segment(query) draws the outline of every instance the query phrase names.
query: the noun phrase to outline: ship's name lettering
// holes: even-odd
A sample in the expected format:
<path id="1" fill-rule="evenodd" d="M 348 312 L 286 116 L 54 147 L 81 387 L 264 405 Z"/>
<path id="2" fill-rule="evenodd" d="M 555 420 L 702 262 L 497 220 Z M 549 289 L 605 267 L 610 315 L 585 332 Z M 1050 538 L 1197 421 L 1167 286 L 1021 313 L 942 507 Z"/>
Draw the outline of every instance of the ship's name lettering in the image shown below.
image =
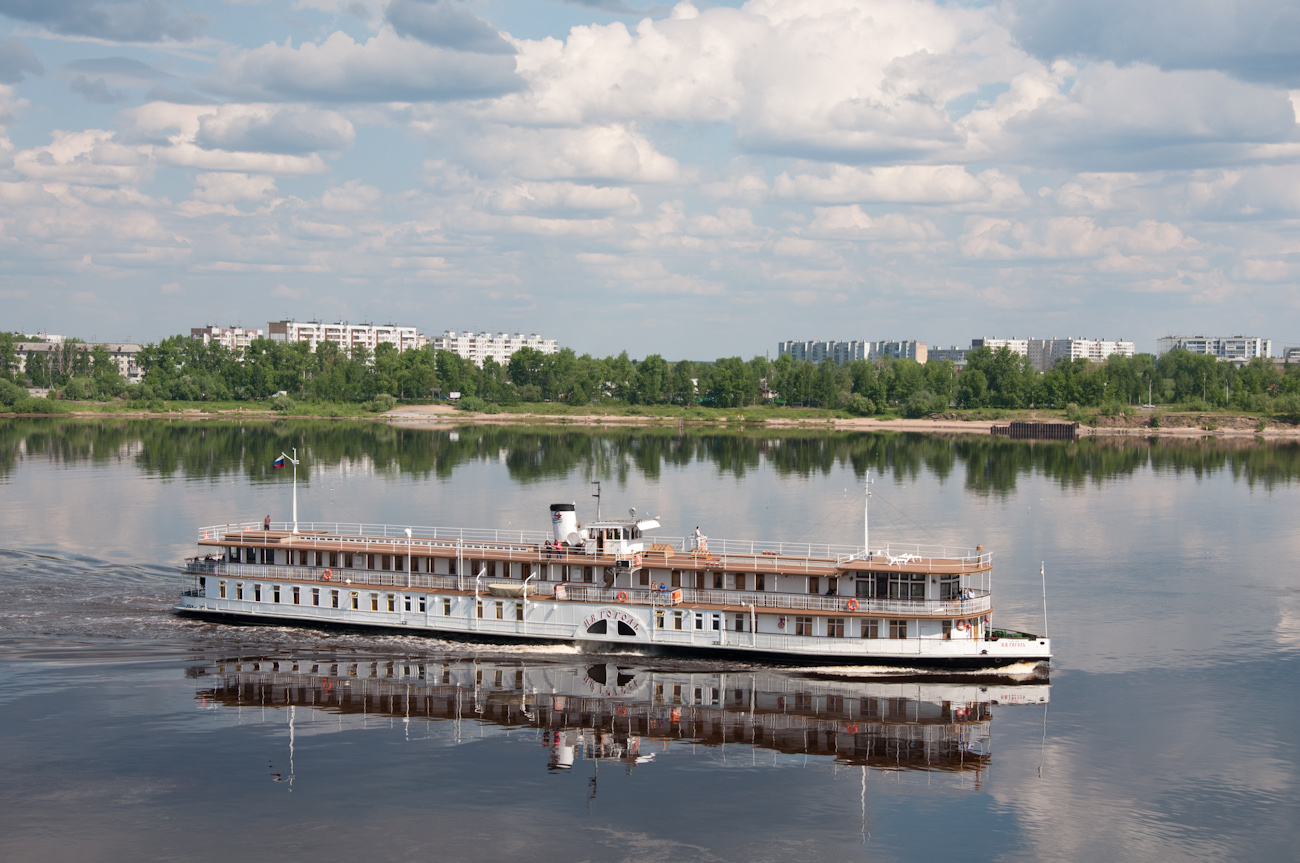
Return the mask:
<path id="1" fill-rule="evenodd" d="M 626 611 L 619 609 L 601 609 L 587 616 L 583 621 L 582 625 L 584 629 L 589 627 L 599 620 L 607 620 L 620 621 L 631 627 L 635 631 L 639 633 L 641 629 L 641 624 L 638 618 Z"/>

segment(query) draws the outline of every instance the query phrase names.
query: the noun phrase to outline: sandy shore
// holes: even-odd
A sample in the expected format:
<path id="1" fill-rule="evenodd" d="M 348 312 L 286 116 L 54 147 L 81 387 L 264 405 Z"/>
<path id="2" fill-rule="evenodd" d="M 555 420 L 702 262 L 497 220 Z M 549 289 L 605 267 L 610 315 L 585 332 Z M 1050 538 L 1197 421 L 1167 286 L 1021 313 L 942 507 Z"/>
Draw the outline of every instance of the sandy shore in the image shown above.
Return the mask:
<path id="1" fill-rule="evenodd" d="M 1300 439 L 1300 427 L 1269 421 L 1264 431 L 1257 430 L 1258 418 L 1244 416 L 1224 416 L 1166 415 L 1158 428 L 1149 427 L 1149 414 L 1131 418 L 1103 418 L 1104 425 L 1093 426 L 1079 425 L 1079 437 L 1159 437 L 1182 438 L 1215 437 L 1252 437 Z M 603 415 L 554 415 L 527 413 L 471 414 L 445 406 L 408 405 L 397 408 L 382 417 L 398 427 L 420 428 L 433 424 L 471 423 L 484 424 L 552 423 L 582 426 L 629 427 L 676 426 L 682 421 L 674 417 Z M 687 421 L 685 425 L 733 427 L 737 425 L 775 429 L 882 431 L 907 432 L 950 435 L 989 434 L 994 426 L 1007 424 L 1008 420 L 967 420 L 938 418 L 885 420 L 870 418 L 818 419 L 793 419 L 769 419 L 748 423 Z M 1042 421 L 1061 422 L 1060 418 L 1043 416 Z M 1206 424 L 1218 427 L 1207 429 Z"/>

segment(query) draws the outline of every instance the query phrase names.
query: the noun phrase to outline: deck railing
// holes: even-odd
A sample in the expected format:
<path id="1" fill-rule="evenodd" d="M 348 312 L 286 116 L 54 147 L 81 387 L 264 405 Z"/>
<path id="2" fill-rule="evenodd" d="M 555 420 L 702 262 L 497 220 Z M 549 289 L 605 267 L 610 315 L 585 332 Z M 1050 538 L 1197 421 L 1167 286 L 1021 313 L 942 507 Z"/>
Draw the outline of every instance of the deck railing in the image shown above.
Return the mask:
<path id="1" fill-rule="evenodd" d="M 453 549 L 504 553 L 513 559 L 516 554 L 536 556 L 553 537 L 549 531 L 513 531 L 376 524 L 299 522 L 292 544 L 296 548 L 311 548 L 350 542 L 390 545 L 394 553 L 429 554 Z M 706 550 L 698 550 L 695 538 L 648 536 L 642 538 L 647 542 L 671 548 L 674 553 L 701 555 L 718 568 L 764 571 L 788 570 L 790 560 L 802 560 L 809 566 L 837 567 L 868 558 L 860 546 L 775 542 L 705 538 Z M 927 563 L 932 571 L 967 571 L 989 566 L 992 554 L 977 548 L 890 542 L 872 549 L 870 560 L 891 565 Z M 261 534 L 263 523 L 250 522 L 200 527 L 196 539 L 206 541 Z M 593 557 L 570 550 L 554 550 L 548 555 L 557 561 L 590 562 Z M 270 529 L 277 532 L 293 531 L 293 523 L 273 522 Z"/>
<path id="2" fill-rule="evenodd" d="M 755 609 L 784 609 L 823 612 L 850 612 L 942 617 L 984 614 L 991 610 L 991 597 L 987 591 L 968 589 L 966 598 L 943 600 L 915 600 L 746 591 L 680 588 L 681 600 L 684 604 L 721 606 L 740 612 Z M 186 573 L 250 579 L 308 581 L 335 586 L 357 586 L 401 589 L 407 587 L 441 590 L 479 591 L 481 596 L 489 596 L 488 584 L 506 580 L 447 575 L 361 570 L 332 570 L 329 578 L 324 577 L 327 568 L 227 563 L 198 559 L 187 562 Z M 565 600 L 664 607 L 673 605 L 672 597 L 676 590 L 602 588 L 590 585 L 534 580 L 529 581 L 530 594 L 534 588 L 537 596 L 551 597 L 558 585 L 563 584 Z M 520 584 L 519 580 L 509 580 L 511 584 Z"/>

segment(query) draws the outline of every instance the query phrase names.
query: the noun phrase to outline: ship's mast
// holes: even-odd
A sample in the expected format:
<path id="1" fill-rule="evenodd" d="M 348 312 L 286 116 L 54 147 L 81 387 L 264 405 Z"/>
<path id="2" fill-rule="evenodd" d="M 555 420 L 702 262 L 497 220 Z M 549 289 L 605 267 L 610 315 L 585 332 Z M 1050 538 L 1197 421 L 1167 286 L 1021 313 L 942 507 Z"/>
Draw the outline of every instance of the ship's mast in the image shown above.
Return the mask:
<path id="1" fill-rule="evenodd" d="M 869 470 L 866 479 L 866 493 L 864 499 L 864 559 L 869 560 L 871 556 L 869 548 L 869 502 L 871 495 L 870 489 L 871 481 Z"/>
<path id="2" fill-rule="evenodd" d="M 293 535 L 298 533 L 297 499 L 296 486 L 296 469 L 299 462 L 296 456 L 296 447 L 293 447 L 293 456 L 286 455 L 282 450 L 281 456 L 293 464 L 293 490 L 292 497 Z"/>

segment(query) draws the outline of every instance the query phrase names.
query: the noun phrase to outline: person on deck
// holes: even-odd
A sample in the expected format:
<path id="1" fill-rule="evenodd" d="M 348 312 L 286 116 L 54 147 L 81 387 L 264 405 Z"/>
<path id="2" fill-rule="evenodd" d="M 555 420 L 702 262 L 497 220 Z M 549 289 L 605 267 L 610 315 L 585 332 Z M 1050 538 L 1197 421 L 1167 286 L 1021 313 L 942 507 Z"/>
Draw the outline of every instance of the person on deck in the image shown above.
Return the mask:
<path id="1" fill-rule="evenodd" d="M 271 517 L 269 514 L 264 517 L 264 531 L 269 531 L 271 524 Z"/>

